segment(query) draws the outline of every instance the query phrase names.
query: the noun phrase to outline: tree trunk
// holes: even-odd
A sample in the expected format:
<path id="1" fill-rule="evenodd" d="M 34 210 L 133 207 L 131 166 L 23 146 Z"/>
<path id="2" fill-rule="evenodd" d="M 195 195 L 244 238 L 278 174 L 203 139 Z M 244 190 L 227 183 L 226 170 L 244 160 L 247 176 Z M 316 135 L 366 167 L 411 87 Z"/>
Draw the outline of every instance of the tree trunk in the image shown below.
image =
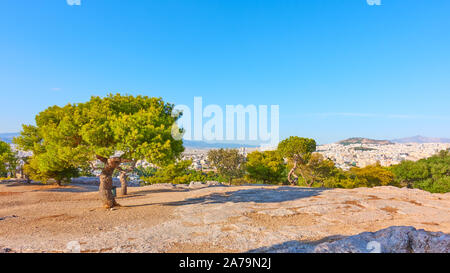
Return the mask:
<path id="1" fill-rule="evenodd" d="M 116 158 L 112 158 L 105 161 L 105 166 L 102 171 L 100 175 L 100 179 L 99 194 L 103 204 L 104 208 L 112 208 L 116 206 L 120 206 L 115 200 L 112 192 L 113 182 L 112 176 L 115 170 L 120 164 L 120 159 Z"/>
<path id="2" fill-rule="evenodd" d="M 121 189 L 121 195 L 127 195 L 127 188 L 128 184 L 127 183 L 128 177 L 127 172 L 123 171 L 121 171 L 120 174 Z"/>
<path id="3" fill-rule="evenodd" d="M 63 185 L 62 184 L 61 180 L 57 179 L 56 182 L 57 185 L 59 186 Z"/>
<path id="4" fill-rule="evenodd" d="M 291 177 L 293 176 L 295 171 L 297 168 L 297 161 L 294 161 L 294 165 L 293 167 L 290 171 L 288 175 L 288 179 L 289 183 L 293 186 L 295 185 L 295 180 Z"/>

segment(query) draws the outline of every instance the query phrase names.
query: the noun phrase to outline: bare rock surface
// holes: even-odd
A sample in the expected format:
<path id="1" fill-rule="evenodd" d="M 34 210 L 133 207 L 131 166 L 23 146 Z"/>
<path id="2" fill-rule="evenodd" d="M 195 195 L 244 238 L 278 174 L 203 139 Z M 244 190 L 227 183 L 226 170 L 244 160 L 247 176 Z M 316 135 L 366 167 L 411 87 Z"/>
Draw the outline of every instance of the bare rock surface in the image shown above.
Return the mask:
<path id="1" fill-rule="evenodd" d="M 0 221 L 0 246 L 15 252 L 67 252 L 67 243 L 79 241 L 81 252 L 330 252 L 371 252 L 375 247 L 366 245 L 373 241 L 379 242 L 382 252 L 448 252 L 448 234 L 450 230 L 450 194 L 432 194 L 425 191 L 388 187 L 349 189 L 315 189 L 280 186 L 247 186 L 227 187 L 219 185 L 173 185 L 169 184 L 130 188 L 128 196 L 118 196 L 117 201 L 123 206 L 113 210 L 101 209 L 95 186 L 77 185 L 62 187 L 16 183 L 1 183 L 0 188 L 0 218 L 9 215 L 17 215 Z"/>
<path id="2" fill-rule="evenodd" d="M 366 232 L 330 243 L 323 243 L 317 246 L 313 251 L 317 253 L 369 253 L 373 252 L 382 253 L 450 253 L 450 235 L 439 232 L 428 232 L 424 230 L 417 230 L 412 227 L 391 227 L 374 233 Z"/>

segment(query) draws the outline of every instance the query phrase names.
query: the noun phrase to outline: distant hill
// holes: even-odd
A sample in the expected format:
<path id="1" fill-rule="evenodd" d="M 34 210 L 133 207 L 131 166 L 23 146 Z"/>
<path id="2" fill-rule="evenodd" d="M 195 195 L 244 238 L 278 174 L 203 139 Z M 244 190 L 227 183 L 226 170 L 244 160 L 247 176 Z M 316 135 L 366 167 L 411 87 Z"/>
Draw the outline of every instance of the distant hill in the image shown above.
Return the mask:
<path id="1" fill-rule="evenodd" d="M 227 143 L 225 142 L 221 143 L 217 142 L 191 141 L 184 140 L 184 145 L 186 148 L 197 149 L 208 149 L 227 148 L 229 149 L 245 147 L 248 148 L 256 148 L 260 146 L 258 145 L 245 144 L 237 143 Z M 13 138 L 19 136 L 19 133 L 0 133 L 0 140 L 5 141 L 3 142 L 11 143 Z"/>
<path id="2" fill-rule="evenodd" d="M 20 133 L 0 133 L 0 140 L 8 143 L 11 143 L 13 138 L 20 135 L 18 134 Z"/>
<path id="3" fill-rule="evenodd" d="M 409 137 L 405 138 L 396 139 L 392 140 L 392 142 L 397 143 L 450 143 L 450 139 L 442 138 L 438 138 L 426 137 L 418 135 L 418 136 Z"/>
<path id="4" fill-rule="evenodd" d="M 227 149 L 232 149 L 244 147 L 247 148 L 256 148 L 261 146 L 259 145 L 246 144 L 236 143 L 216 142 L 193 141 L 184 140 L 183 142 L 185 147 L 187 148 L 196 149 L 218 149 L 222 148 Z"/>
<path id="5" fill-rule="evenodd" d="M 365 138 L 355 137 L 353 138 L 351 138 L 343 140 L 338 142 L 338 144 L 346 145 L 357 144 L 373 144 L 384 145 L 393 144 L 391 141 L 387 140 L 377 140 Z"/>

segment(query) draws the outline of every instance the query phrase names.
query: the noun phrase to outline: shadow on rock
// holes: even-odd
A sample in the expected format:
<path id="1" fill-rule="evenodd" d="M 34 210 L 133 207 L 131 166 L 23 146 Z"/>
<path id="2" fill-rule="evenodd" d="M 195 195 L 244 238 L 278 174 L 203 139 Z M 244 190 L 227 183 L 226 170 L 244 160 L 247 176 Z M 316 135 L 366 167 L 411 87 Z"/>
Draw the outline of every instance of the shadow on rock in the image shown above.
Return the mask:
<path id="1" fill-rule="evenodd" d="M 264 203 L 271 203 L 291 201 L 295 200 L 319 195 L 327 189 L 311 188 L 283 187 L 273 189 L 266 189 L 262 188 L 256 189 L 246 189 L 221 193 L 214 193 L 209 195 L 196 198 L 190 198 L 182 201 L 163 203 L 163 205 L 174 206 L 179 206 L 195 204 L 212 204 L 232 202 L 237 203 L 247 202 Z"/>

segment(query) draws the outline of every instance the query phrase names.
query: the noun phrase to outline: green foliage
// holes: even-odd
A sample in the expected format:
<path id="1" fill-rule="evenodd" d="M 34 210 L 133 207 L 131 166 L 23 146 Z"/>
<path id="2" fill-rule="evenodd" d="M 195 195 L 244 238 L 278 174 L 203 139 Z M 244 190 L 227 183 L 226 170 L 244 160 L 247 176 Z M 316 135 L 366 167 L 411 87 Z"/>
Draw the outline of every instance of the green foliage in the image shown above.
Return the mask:
<path id="1" fill-rule="evenodd" d="M 161 168 L 156 169 L 146 170 L 144 176 L 141 176 L 141 180 L 146 184 L 168 183 L 177 184 L 187 184 L 193 181 L 198 182 L 214 181 L 223 182 L 226 180 L 217 174 L 213 172 L 205 173 L 198 171 L 193 170 L 189 168 L 192 164 L 192 160 L 184 160 L 176 163 L 172 163 L 165 166 Z"/>
<path id="2" fill-rule="evenodd" d="M 370 187 L 383 186 L 394 185 L 394 174 L 386 168 L 382 167 L 379 163 L 367 166 L 363 168 L 359 168 L 355 167 L 350 169 L 351 176 L 355 181 L 355 186 L 362 187 Z"/>
<path id="3" fill-rule="evenodd" d="M 151 98 L 144 96 L 124 96 L 117 94 L 103 98 L 93 97 L 87 103 L 69 104 L 63 107 L 53 106 L 42 112 L 36 118 L 37 129 L 30 126 L 24 126 L 23 136 L 27 136 L 33 131 L 37 132 L 36 136 L 32 133 L 30 139 L 23 140 L 16 143 L 23 143 L 23 148 L 42 142 L 43 146 L 51 144 L 61 147 L 66 153 L 82 155 L 84 161 L 88 159 L 93 159 L 95 155 L 107 158 L 114 156 L 117 151 L 122 152 L 121 158 L 126 159 L 146 158 L 149 162 L 160 163 L 172 162 L 183 150 L 182 141 L 173 139 L 171 134 L 172 126 L 178 117 L 172 117 L 173 105 L 165 103 L 159 98 Z"/>
<path id="4" fill-rule="evenodd" d="M 99 159 L 105 164 L 109 163 L 107 159 L 119 156 L 119 163 L 125 163 L 141 159 L 145 159 L 150 162 L 163 165 L 174 161 L 184 149 L 181 140 L 175 140 L 172 136 L 172 125 L 181 115 L 172 116 L 173 105 L 166 103 L 160 98 L 151 98 L 144 96 L 124 96 L 117 94 L 103 98 L 93 97 L 87 103 L 69 104 L 63 107 L 56 106 L 50 107 L 36 116 L 36 126 L 25 125 L 20 137 L 14 141 L 23 149 L 33 151 L 33 157 L 28 168 L 36 177 L 51 177 L 56 179 L 63 173 L 67 178 L 76 174 L 72 170 L 84 169 L 92 160 Z"/>
<path id="5" fill-rule="evenodd" d="M 217 170 L 220 175 L 226 178 L 229 181 L 230 185 L 233 179 L 244 177 L 245 169 L 245 157 L 239 153 L 238 149 L 219 149 L 217 150 L 210 150 L 208 153 L 208 158 L 211 163 Z"/>
<path id="6" fill-rule="evenodd" d="M 202 182 L 213 181 L 222 182 L 222 183 L 227 181 L 227 179 L 219 174 L 215 172 L 211 171 L 206 173 L 201 171 L 193 170 L 189 170 L 191 176 L 190 180 L 193 181 L 198 182 Z"/>
<path id="7" fill-rule="evenodd" d="M 299 173 L 302 179 L 300 182 L 301 185 L 305 185 L 311 187 L 315 185 L 319 185 L 323 187 L 326 179 L 335 176 L 339 171 L 335 166 L 333 161 L 324 158 L 321 154 L 317 153 L 313 153 L 306 164 L 300 165 L 297 172 Z"/>
<path id="8" fill-rule="evenodd" d="M 256 151 L 249 154 L 248 153 L 246 165 L 247 177 L 248 179 L 256 182 L 271 183 L 277 184 L 283 181 L 286 174 L 286 167 L 283 159 L 280 154 L 276 151 L 268 151 L 262 152 Z"/>
<path id="9" fill-rule="evenodd" d="M 24 173 L 28 175 L 32 180 L 39 181 L 47 183 L 54 180 L 59 184 L 66 183 L 70 183 L 72 177 L 79 177 L 79 169 L 67 165 L 66 166 L 67 162 L 54 158 L 50 157 L 48 153 L 43 153 L 34 156 L 30 158 L 28 163 L 24 167 Z"/>
<path id="10" fill-rule="evenodd" d="M 17 165 L 17 158 L 16 154 L 12 151 L 11 147 L 8 143 L 1 141 L 0 142 L 0 177 L 2 177 L 13 176 L 15 173 Z"/>
<path id="11" fill-rule="evenodd" d="M 190 183 L 190 176 L 188 168 L 193 162 L 189 160 L 184 160 L 179 162 L 169 164 L 161 168 L 157 169 L 155 173 L 151 176 L 147 177 L 141 177 L 145 184 L 171 183 L 176 184 L 183 184 Z"/>
<path id="12" fill-rule="evenodd" d="M 316 149 L 316 141 L 313 139 L 292 136 L 279 143 L 278 147 L 278 151 L 282 157 L 286 158 L 293 164 L 287 178 L 291 185 L 294 185 L 298 183 L 298 176 L 294 173 L 300 165 L 304 165 L 303 166 L 307 164 L 312 154 Z M 313 182 L 308 181 L 308 177 L 304 173 L 303 171 L 300 171 L 303 181 L 308 185 L 312 184 Z"/>
<path id="13" fill-rule="evenodd" d="M 139 177 L 143 178 L 147 178 L 152 176 L 156 173 L 157 169 L 158 168 L 151 167 L 147 167 L 139 166 L 135 168 L 135 172 Z"/>
<path id="14" fill-rule="evenodd" d="M 324 180 L 324 186 L 331 188 L 355 188 L 362 187 L 391 186 L 397 186 L 397 185 L 394 179 L 394 174 L 387 168 L 380 166 L 377 162 L 377 164 L 367 166 L 363 168 L 353 167 L 349 171 L 338 170 L 332 173 L 334 175 L 329 177 Z"/>
<path id="15" fill-rule="evenodd" d="M 443 193 L 450 192 L 450 151 L 441 151 L 440 153 L 429 158 L 420 160 L 416 162 L 409 161 L 405 161 L 390 168 L 395 175 L 395 179 L 397 183 L 403 186 L 408 185 L 406 186 L 422 189 L 434 193 Z"/>
<path id="16" fill-rule="evenodd" d="M 33 180 L 40 181 L 45 183 L 54 180 L 59 184 L 63 182 L 69 183 L 71 178 L 79 176 L 79 170 L 75 164 L 79 162 L 80 156 L 76 150 L 68 149 L 50 141 L 51 138 L 54 137 L 55 132 L 48 130 L 48 126 L 44 126 L 45 123 L 56 123 L 61 116 L 61 112 L 56 110 L 54 107 L 51 107 L 38 115 L 36 119 L 38 126 L 24 125 L 20 137 L 14 138 L 13 142 L 21 149 L 33 152 L 33 155 L 29 158 L 24 166 L 24 173 Z M 47 136 L 48 142 L 43 138 Z"/>
<path id="17" fill-rule="evenodd" d="M 304 138 L 292 136 L 287 139 L 279 143 L 278 148 L 280 155 L 291 160 L 296 161 L 300 161 L 297 163 L 303 164 L 307 162 L 310 156 L 316 149 L 316 143 L 314 139 Z"/>
<path id="18" fill-rule="evenodd" d="M 428 170 L 428 165 L 424 162 L 403 161 L 403 162 L 391 168 L 391 169 L 395 175 L 397 181 L 400 185 L 412 187 L 415 182 L 421 181 L 427 179 L 430 175 L 429 168 Z"/>
<path id="19" fill-rule="evenodd" d="M 150 98 L 146 96 L 124 96 L 117 94 L 105 98 L 93 97 L 89 102 L 66 106 L 67 122 L 58 126 L 57 131 L 63 130 L 66 137 L 62 139 L 64 146 L 74 146 L 84 151 L 86 155 L 109 158 L 115 155 L 118 151 L 122 152 L 121 159 L 128 160 L 145 159 L 150 162 L 157 164 L 165 164 L 171 162 L 180 155 L 183 150 L 182 141 L 173 139 L 172 134 L 172 126 L 179 116 L 173 117 L 172 112 L 174 106 L 163 102 L 161 98 Z"/>

